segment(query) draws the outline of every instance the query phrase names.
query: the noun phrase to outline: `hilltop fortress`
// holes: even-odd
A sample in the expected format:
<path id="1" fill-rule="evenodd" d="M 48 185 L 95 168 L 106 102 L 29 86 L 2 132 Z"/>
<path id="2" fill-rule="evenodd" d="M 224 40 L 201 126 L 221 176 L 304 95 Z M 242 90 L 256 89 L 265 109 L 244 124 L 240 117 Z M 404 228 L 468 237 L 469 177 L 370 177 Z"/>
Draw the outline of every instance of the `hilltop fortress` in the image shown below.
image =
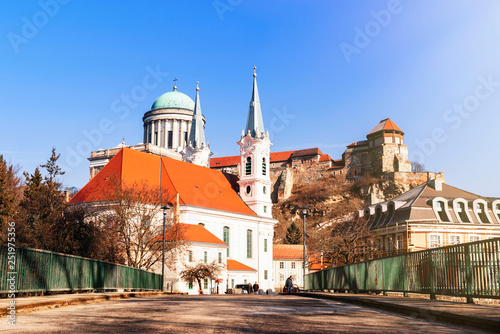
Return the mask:
<path id="1" fill-rule="evenodd" d="M 272 185 L 272 199 L 274 203 L 288 198 L 291 194 L 294 185 L 313 182 L 330 175 L 333 179 L 354 181 L 363 178 L 374 178 L 386 181 L 366 188 L 363 195 L 368 198 L 367 202 L 371 204 L 384 201 L 389 197 L 403 193 L 431 179 L 445 180 L 442 172 L 437 173 L 420 171 L 412 172 L 411 164 L 408 159 L 408 148 L 404 143 L 404 133 L 391 119 L 384 119 L 368 133 L 365 140 L 357 141 L 349 145 L 343 154 L 341 159 L 334 160 L 327 154 L 323 154 L 319 148 L 313 148 L 293 151 L 275 152 L 270 153 L 270 170 Z M 238 175 L 240 156 L 211 158 L 210 167 L 231 174 Z"/>

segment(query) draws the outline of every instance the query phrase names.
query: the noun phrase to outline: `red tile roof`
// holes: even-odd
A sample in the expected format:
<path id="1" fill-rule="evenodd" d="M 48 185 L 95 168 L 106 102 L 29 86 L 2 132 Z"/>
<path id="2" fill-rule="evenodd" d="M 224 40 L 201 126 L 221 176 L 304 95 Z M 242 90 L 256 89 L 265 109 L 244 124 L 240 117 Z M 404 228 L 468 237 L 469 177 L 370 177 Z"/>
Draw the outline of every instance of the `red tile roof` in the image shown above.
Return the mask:
<path id="1" fill-rule="evenodd" d="M 232 270 L 239 271 L 243 270 L 244 271 L 256 271 L 256 270 L 242 263 L 232 259 L 227 259 L 227 270 Z"/>
<path id="2" fill-rule="evenodd" d="M 306 156 L 315 155 L 321 155 L 323 154 L 319 148 L 310 148 L 308 149 L 298 150 L 294 151 L 292 155 L 290 156 L 293 158 Z"/>
<path id="3" fill-rule="evenodd" d="M 288 160 L 293 157 L 295 158 L 300 157 L 312 155 L 324 155 L 319 148 L 312 148 L 300 150 L 290 151 L 274 152 L 270 153 L 270 163 L 283 162 Z M 225 157 L 221 157 L 211 158 L 210 163 L 210 168 L 214 168 L 227 167 L 237 166 L 240 162 L 240 156 L 229 156 Z"/>
<path id="4" fill-rule="evenodd" d="M 289 160 L 291 155 L 296 151 L 284 151 L 282 152 L 274 152 L 270 153 L 270 161 L 273 162 L 280 162 Z"/>
<path id="5" fill-rule="evenodd" d="M 115 184 L 112 180 L 116 180 L 123 186 L 132 186 L 143 183 L 154 189 L 161 187 L 162 191 L 167 192 L 168 202 L 173 202 L 175 194 L 179 193 L 179 204 L 200 207 L 256 216 L 255 212 L 249 208 L 232 188 L 230 184 L 222 172 L 188 163 L 126 148 L 122 148 L 101 171 L 93 178 L 70 200 L 69 204 L 109 200 L 115 191 Z"/>
<path id="6" fill-rule="evenodd" d="M 368 144 L 368 141 L 366 140 L 362 140 L 364 141 L 357 141 L 349 145 L 346 146 L 349 147 L 353 147 L 357 146 L 364 145 Z"/>
<path id="7" fill-rule="evenodd" d="M 303 245 L 299 245 L 279 244 L 274 244 L 273 247 L 273 259 L 298 259 L 302 260 L 303 258 Z"/>
<path id="8" fill-rule="evenodd" d="M 341 169 L 345 168 L 345 166 L 333 166 L 329 168 L 328 169 L 328 170 Z"/>
<path id="9" fill-rule="evenodd" d="M 200 225 L 189 224 L 181 223 L 176 224 L 165 232 L 165 240 L 172 240 L 174 239 L 182 241 L 186 241 L 208 243 L 214 244 L 227 245 L 223 241 L 207 230 L 204 226 Z M 155 239 L 158 241 L 162 241 L 161 234 Z"/>
<path id="10" fill-rule="evenodd" d="M 210 168 L 222 167 L 235 166 L 239 163 L 240 163 L 240 156 L 230 156 L 226 157 L 210 158 Z"/>
<path id="11" fill-rule="evenodd" d="M 381 120 L 379 124 L 372 129 L 368 134 L 369 135 L 385 130 L 389 130 L 398 131 L 402 133 L 403 132 L 393 121 L 388 118 L 387 119 Z"/>
<path id="12" fill-rule="evenodd" d="M 333 161 L 332 160 L 332 159 L 328 154 L 324 154 L 320 156 L 319 162 Z"/>

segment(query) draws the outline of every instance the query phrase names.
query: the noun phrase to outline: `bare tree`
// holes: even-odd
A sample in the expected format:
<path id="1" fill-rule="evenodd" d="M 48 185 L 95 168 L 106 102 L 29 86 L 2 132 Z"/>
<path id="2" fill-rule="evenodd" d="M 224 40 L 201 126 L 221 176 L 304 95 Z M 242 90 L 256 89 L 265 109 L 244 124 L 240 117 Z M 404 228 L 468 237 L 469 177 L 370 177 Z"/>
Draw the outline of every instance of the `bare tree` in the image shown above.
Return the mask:
<path id="1" fill-rule="evenodd" d="M 118 235 L 118 247 L 123 251 L 126 264 L 133 267 L 149 270 L 162 258 L 162 228 L 163 222 L 162 207 L 170 197 L 168 193 L 158 188 L 154 188 L 146 183 L 123 184 L 112 180 L 114 185 L 107 196 L 106 204 L 102 206 L 99 215 L 102 226 L 108 226 L 115 229 Z M 180 224 L 173 224 L 169 218 L 167 224 L 169 232 L 166 236 L 166 250 L 168 253 L 182 244 L 182 228 Z"/>
<path id="2" fill-rule="evenodd" d="M 210 263 L 199 263 L 193 266 L 188 267 L 180 273 L 181 278 L 185 280 L 190 283 L 197 282 L 198 284 L 200 294 L 202 294 L 203 289 L 202 288 L 202 280 L 206 278 L 213 279 L 217 278 L 217 277 L 223 269 L 222 265 L 214 261 Z"/>
<path id="3" fill-rule="evenodd" d="M 425 170 L 425 166 L 422 164 L 416 161 L 412 161 L 411 164 L 411 171 L 414 173 L 420 172 L 424 172 Z"/>
<path id="4" fill-rule="evenodd" d="M 358 219 L 336 223 L 332 228 L 330 238 L 326 238 L 326 257 L 332 261 L 332 264 L 337 266 L 350 264 L 366 260 L 368 260 L 374 251 L 371 234 L 367 225 L 366 222 L 358 218 Z"/>

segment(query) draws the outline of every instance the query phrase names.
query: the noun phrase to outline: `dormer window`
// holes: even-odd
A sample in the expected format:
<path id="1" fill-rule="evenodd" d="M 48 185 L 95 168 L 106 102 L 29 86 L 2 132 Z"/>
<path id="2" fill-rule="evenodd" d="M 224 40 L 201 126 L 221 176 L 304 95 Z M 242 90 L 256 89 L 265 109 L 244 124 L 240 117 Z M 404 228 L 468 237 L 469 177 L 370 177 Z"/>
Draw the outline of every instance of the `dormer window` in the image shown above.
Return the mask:
<path id="1" fill-rule="evenodd" d="M 467 208 L 465 203 L 463 202 L 455 202 L 455 207 L 454 207 L 456 215 L 458 216 L 461 222 L 466 223 L 470 223 L 470 221 L 467 214 Z"/>
<path id="2" fill-rule="evenodd" d="M 480 220 L 480 222 L 489 224 L 490 222 L 486 213 L 486 207 L 484 203 L 479 203 L 481 202 L 477 203 L 475 208 L 478 216 Z"/>
<path id="3" fill-rule="evenodd" d="M 440 220 L 443 222 L 450 222 L 446 210 L 446 206 L 444 201 L 436 201 L 435 204 L 435 209 L 438 215 Z"/>

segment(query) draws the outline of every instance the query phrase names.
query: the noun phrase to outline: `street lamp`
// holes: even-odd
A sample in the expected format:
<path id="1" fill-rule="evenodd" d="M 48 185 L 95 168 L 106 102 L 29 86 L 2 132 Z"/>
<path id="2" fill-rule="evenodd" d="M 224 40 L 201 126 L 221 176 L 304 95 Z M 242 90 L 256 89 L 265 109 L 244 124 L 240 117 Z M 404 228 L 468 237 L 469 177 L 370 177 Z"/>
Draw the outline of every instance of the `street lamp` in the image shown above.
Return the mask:
<path id="1" fill-rule="evenodd" d="M 165 233 L 166 219 L 167 211 L 170 207 L 167 205 L 165 205 L 162 207 L 163 211 L 163 224 L 162 243 L 163 241 L 162 248 L 162 291 L 164 291 L 164 278 L 165 258 Z"/>
<path id="2" fill-rule="evenodd" d="M 304 205 L 301 209 L 301 213 L 303 220 L 303 287 L 305 291 L 305 278 L 306 258 L 306 219 L 308 212 L 308 208 L 305 206 Z"/>
<path id="3" fill-rule="evenodd" d="M 321 270 L 323 270 L 323 257 L 324 251 L 323 250 L 319 251 L 321 252 Z"/>

